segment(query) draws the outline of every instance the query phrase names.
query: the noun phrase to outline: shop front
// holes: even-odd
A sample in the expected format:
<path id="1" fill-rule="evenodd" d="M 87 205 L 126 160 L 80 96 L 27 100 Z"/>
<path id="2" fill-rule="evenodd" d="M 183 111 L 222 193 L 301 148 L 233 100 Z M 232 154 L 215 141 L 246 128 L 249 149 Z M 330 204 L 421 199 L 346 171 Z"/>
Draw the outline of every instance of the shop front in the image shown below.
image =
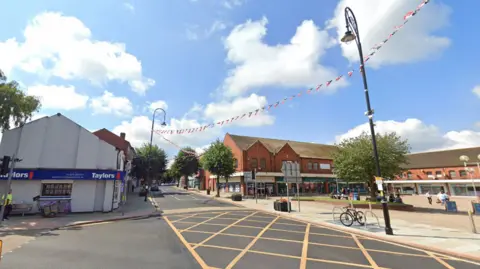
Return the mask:
<path id="1" fill-rule="evenodd" d="M 302 182 L 303 180 L 303 184 L 299 184 L 299 190 L 301 195 L 309 196 L 310 195 L 317 195 L 328 194 L 336 190 L 336 180 L 333 178 L 321 178 L 307 177 L 303 177 Z"/>
<path id="2" fill-rule="evenodd" d="M 258 176 L 257 174 L 256 180 L 250 181 L 251 182 L 246 182 L 245 187 L 246 185 L 246 195 L 249 196 L 255 196 L 255 192 L 256 192 L 258 196 L 262 197 L 267 195 L 268 196 L 272 196 L 276 195 L 275 186 L 275 177 L 271 176 Z"/>
<path id="3" fill-rule="evenodd" d="M 241 178 L 237 176 L 238 177 L 233 177 L 229 179 L 228 178 L 228 183 L 224 178 L 220 178 L 219 184 L 219 188 L 221 192 L 238 193 L 240 193 L 242 188 L 241 187 Z"/>
<path id="4" fill-rule="evenodd" d="M 11 187 L 14 199 L 13 204 L 33 204 L 32 198 L 38 196 L 40 205 L 55 202 L 62 205 L 62 211 L 66 213 L 71 212 L 107 212 L 112 210 L 118 208 L 124 183 L 125 172 L 106 170 L 33 170 L 24 169 L 20 170 L 15 170 L 13 174 Z M 0 175 L 0 185 L 2 189 L 7 189 L 7 175 Z M 32 213 L 37 212 L 37 207 L 34 205 Z"/>

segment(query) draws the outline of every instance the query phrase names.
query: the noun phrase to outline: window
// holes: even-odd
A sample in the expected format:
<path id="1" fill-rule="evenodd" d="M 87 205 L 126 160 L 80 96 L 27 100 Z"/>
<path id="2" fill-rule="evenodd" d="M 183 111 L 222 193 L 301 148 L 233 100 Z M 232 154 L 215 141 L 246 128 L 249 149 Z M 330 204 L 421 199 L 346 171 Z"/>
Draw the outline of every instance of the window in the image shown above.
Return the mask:
<path id="1" fill-rule="evenodd" d="M 428 176 L 432 176 L 432 172 L 431 171 L 427 171 L 429 172 L 426 172 L 427 177 Z"/>
<path id="2" fill-rule="evenodd" d="M 467 176 L 467 172 L 464 170 L 460 170 L 459 173 L 461 177 L 463 177 Z"/>
<path id="3" fill-rule="evenodd" d="M 408 171 L 407 174 L 407 178 L 410 179 L 412 178 L 412 172 Z"/>
<path id="4" fill-rule="evenodd" d="M 261 158 L 260 161 L 260 168 L 263 170 L 267 169 L 266 168 L 266 160 L 265 158 Z"/>
<path id="5" fill-rule="evenodd" d="M 238 160 L 236 159 L 234 159 L 234 164 L 235 168 L 238 168 Z"/>
<path id="6" fill-rule="evenodd" d="M 318 170 L 318 163 L 314 163 L 313 165 L 313 169 L 316 170 Z"/>
<path id="7" fill-rule="evenodd" d="M 307 169 L 310 170 L 312 170 L 312 164 L 310 161 L 307 165 Z"/>
<path id="8" fill-rule="evenodd" d="M 258 159 L 256 158 L 252 158 L 250 162 L 250 168 L 258 168 Z"/>
<path id="9" fill-rule="evenodd" d="M 442 172 L 440 171 L 436 171 L 435 174 L 436 177 L 438 178 L 443 176 Z"/>
<path id="10" fill-rule="evenodd" d="M 44 196 L 71 196 L 72 187 L 72 183 L 46 183 L 42 184 L 42 191 L 41 195 Z"/>
<path id="11" fill-rule="evenodd" d="M 449 176 L 452 178 L 456 177 L 456 171 L 454 170 L 450 170 L 449 172 Z"/>
<path id="12" fill-rule="evenodd" d="M 331 168 L 330 164 L 326 163 L 320 163 L 320 169 L 323 170 L 330 170 Z"/>

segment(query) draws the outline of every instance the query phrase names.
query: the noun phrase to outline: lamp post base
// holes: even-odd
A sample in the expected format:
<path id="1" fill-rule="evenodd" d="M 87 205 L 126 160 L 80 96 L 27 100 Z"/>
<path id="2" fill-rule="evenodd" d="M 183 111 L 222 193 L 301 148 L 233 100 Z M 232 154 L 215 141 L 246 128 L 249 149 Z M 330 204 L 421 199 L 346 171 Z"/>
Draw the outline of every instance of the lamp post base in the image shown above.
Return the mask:
<path id="1" fill-rule="evenodd" d="M 389 212 L 387 202 L 385 198 L 385 196 L 382 201 L 382 208 L 384 217 L 385 225 L 385 233 L 388 235 L 393 235 L 393 229 L 391 228 Z"/>

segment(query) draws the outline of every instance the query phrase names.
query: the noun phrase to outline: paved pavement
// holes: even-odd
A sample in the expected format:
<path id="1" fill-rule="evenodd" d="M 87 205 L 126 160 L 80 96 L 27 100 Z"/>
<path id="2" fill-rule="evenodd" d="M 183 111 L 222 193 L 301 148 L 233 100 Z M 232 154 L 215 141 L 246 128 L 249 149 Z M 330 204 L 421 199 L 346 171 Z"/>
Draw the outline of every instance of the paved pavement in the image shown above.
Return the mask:
<path id="1" fill-rule="evenodd" d="M 189 247 L 195 257 L 204 268 L 233 268 L 237 269 L 262 268 L 268 269 L 317 268 L 423 268 L 427 269 L 440 268 L 454 268 L 461 269 L 478 268 L 480 264 L 406 246 L 364 236 L 360 236 L 319 225 L 297 221 L 275 215 L 253 210 L 233 211 L 224 211 L 220 209 L 215 212 L 196 212 L 166 215 L 164 219 L 169 223 L 184 243 Z"/>
<path id="2" fill-rule="evenodd" d="M 178 239 L 164 220 L 156 218 L 140 220 L 131 220 L 78 227 L 46 233 L 11 253 L 5 254 L 0 263 L 1 269 L 33 268 L 38 269 L 60 268 L 65 269 L 129 269 L 133 268 L 152 269 L 163 268 L 168 269 L 201 269 L 200 265 L 196 262 L 188 250 Z"/>

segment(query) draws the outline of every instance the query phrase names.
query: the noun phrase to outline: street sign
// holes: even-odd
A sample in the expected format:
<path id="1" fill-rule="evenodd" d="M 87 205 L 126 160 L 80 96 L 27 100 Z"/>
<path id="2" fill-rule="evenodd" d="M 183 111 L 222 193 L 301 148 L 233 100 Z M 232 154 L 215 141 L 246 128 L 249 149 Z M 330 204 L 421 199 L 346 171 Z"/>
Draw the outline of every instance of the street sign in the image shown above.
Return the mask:
<path id="1" fill-rule="evenodd" d="M 252 172 L 250 171 L 245 172 L 243 173 L 244 177 L 244 182 L 251 182 L 253 181 L 252 176 Z"/>
<path id="2" fill-rule="evenodd" d="M 281 170 L 284 174 L 284 176 L 285 182 L 292 183 L 297 183 L 302 180 L 301 179 L 300 164 L 296 162 L 284 162 Z"/>

